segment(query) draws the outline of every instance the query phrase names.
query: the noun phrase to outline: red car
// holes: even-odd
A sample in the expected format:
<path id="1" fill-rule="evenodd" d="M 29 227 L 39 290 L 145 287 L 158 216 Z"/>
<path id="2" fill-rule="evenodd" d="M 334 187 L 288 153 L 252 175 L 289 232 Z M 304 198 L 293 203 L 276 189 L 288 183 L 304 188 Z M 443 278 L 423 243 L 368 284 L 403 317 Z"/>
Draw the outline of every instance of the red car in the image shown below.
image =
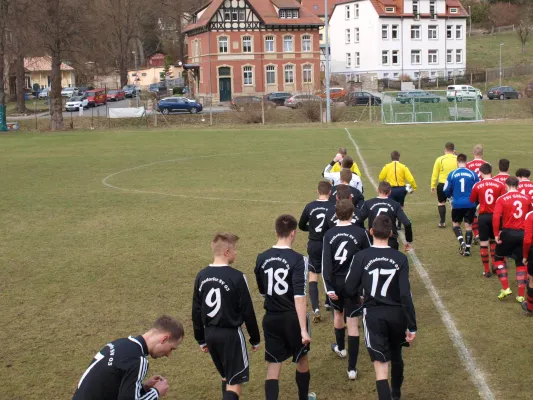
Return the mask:
<path id="1" fill-rule="evenodd" d="M 117 101 L 124 100 L 126 97 L 125 92 L 122 90 L 118 89 L 116 90 L 109 90 L 107 93 L 107 101 Z"/>
<path id="2" fill-rule="evenodd" d="M 89 104 L 89 106 L 94 107 L 107 104 L 107 98 L 105 93 L 105 89 L 93 89 L 95 90 L 90 90 L 84 93 L 87 97 Z"/>

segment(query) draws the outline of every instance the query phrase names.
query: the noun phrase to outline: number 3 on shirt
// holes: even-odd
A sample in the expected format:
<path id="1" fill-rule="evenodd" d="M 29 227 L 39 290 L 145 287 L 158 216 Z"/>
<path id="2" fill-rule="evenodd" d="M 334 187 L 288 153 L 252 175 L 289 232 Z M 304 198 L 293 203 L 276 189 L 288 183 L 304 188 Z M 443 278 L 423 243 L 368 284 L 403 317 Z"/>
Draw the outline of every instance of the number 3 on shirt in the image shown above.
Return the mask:
<path id="1" fill-rule="evenodd" d="M 396 269 L 375 269 L 369 272 L 369 274 L 372 275 L 372 282 L 371 297 L 375 297 L 380 274 L 381 275 L 389 275 L 382 287 L 381 294 L 382 297 L 386 297 L 389 286 L 393 278 L 396 273 Z"/>
<path id="2" fill-rule="evenodd" d="M 522 207 L 523 207 L 522 203 L 519 201 L 515 201 L 513 204 L 514 207 L 516 207 L 516 211 L 513 215 L 514 218 L 516 219 L 520 219 L 523 215 L 523 211 Z"/>

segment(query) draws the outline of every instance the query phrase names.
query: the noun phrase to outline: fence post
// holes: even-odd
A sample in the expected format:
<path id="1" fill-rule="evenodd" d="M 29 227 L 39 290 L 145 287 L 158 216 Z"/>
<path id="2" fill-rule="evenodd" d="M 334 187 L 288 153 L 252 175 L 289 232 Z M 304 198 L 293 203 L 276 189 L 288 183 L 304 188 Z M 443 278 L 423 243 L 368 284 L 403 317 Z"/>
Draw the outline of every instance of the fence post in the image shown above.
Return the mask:
<path id="1" fill-rule="evenodd" d="M 262 95 L 261 108 L 262 108 L 261 112 L 262 110 L 262 124 L 265 125 L 265 108 L 264 99 L 264 95 Z"/>
<path id="2" fill-rule="evenodd" d="M 35 121 L 35 125 L 36 131 L 38 130 L 38 126 L 37 111 L 37 101 L 35 101 L 34 104 L 34 109 Z"/>
<path id="3" fill-rule="evenodd" d="M 471 78 L 470 82 L 471 81 L 470 83 L 472 86 L 473 82 L 473 73 L 471 73 Z"/>

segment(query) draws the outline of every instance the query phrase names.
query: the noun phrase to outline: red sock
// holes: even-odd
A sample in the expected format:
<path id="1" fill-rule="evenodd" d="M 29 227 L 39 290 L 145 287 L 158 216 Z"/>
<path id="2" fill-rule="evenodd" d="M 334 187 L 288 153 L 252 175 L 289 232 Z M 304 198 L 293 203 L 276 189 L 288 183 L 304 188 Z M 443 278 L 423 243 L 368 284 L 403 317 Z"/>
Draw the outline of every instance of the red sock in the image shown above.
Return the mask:
<path id="1" fill-rule="evenodd" d="M 478 237 L 479 236 L 478 225 L 478 217 L 475 217 L 474 221 L 472 225 L 473 235 L 474 233 L 474 238 Z"/>
<path id="2" fill-rule="evenodd" d="M 527 308 L 529 311 L 533 311 L 533 288 L 532 288 L 528 286 L 527 289 Z"/>
<path id="3" fill-rule="evenodd" d="M 483 264 L 484 272 L 486 273 L 490 272 L 489 267 L 489 253 L 488 246 L 480 246 L 480 252 L 481 260 Z"/>
<path id="4" fill-rule="evenodd" d="M 490 254 L 493 266 L 494 264 L 495 266 L 495 252 L 496 244 L 495 242 L 491 242 L 490 245 Z"/>
<path id="5" fill-rule="evenodd" d="M 518 286 L 518 296 L 519 296 L 523 297 L 525 293 L 527 282 L 527 267 L 525 266 L 517 266 L 516 269 L 516 279 Z"/>
<path id="6" fill-rule="evenodd" d="M 507 268 L 505 267 L 505 263 L 499 260 L 495 262 L 496 268 L 496 272 L 499 279 L 504 290 L 509 289 L 508 274 Z"/>

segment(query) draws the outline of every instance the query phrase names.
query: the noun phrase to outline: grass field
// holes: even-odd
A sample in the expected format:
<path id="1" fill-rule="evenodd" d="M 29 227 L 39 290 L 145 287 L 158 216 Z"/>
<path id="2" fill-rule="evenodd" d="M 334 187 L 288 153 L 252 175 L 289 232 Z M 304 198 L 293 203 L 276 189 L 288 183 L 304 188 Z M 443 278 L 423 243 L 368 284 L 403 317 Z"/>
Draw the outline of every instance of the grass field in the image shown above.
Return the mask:
<path id="1" fill-rule="evenodd" d="M 510 32 L 501 34 L 489 35 L 478 35 L 467 38 L 467 65 L 469 69 L 475 69 L 494 68 L 499 66 L 499 49 L 500 43 L 505 43 L 502 47 L 502 66 L 514 66 L 520 64 L 529 64 L 533 63 L 533 51 L 531 41 L 526 44 L 525 54 L 521 54 L 521 43 L 516 32 Z"/>
<path id="2" fill-rule="evenodd" d="M 96 352 L 110 340 L 142 332 L 158 314 L 169 313 L 183 320 L 187 338 L 171 359 L 151 361 L 150 373 L 166 375 L 170 383 L 169 399 L 219 399 L 219 379 L 209 357 L 201 353 L 192 335 L 190 312 L 193 282 L 197 272 L 211 261 L 209 242 L 215 231 L 231 231 L 241 236 L 237 266 L 252 277 L 255 256 L 274 243 L 273 221 L 280 213 L 300 214 L 305 204 L 313 199 L 321 171 L 340 145 L 356 154 L 344 128 L 348 127 L 375 179 L 391 150 L 398 149 L 418 181 L 419 190 L 408 198 L 406 211 L 413 221 L 416 252 L 497 399 L 524 399 L 529 397 L 530 359 L 527 342 L 532 322 L 523 316 L 518 303 L 497 301 L 499 282 L 483 278 L 477 247 L 471 259 L 460 258 L 452 230 L 437 230 L 436 199 L 429 193 L 429 179 L 434 160 L 441 154 L 445 140 L 455 141 L 457 149 L 468 153 L 477 142 L 486 147 L 486 159 L 494 163 L 503 156 L 511 158 L 512 168 L 531 165 L 529 150 L 533 145 L 530 122 L 510 124 L 467 124 L 393 127 L 385 126 L 344 125 L 282 129 L 184 130 L 84 132 L 45 134 L 8 134 L 0 137 L 1 192 L 0 197 L 0 301 L 4 323 L 0 335 L 3 347 L 0 380 L 3 400 L 69 399 L 82 373 Z M 402 399 L 472 400 L 480 397 L 422 281 L 412 267 L 411 280 L 420 331 L 415 345 L 405 352 L 406 373 Z M 358 381 L 347 382 L 345 362 L 335 358 L 328 346 L 334 340 L 331 317 L 312 327 L 311 388 L 322 399 L 376 399 L 373 371 L 366 350 L 361 348 Z M 244 398 L 262 399 L 265 369 L 263 348 L 251 356 L 251 381 L 244 390 Z M 294 368 L 288 363 L 282 373 L 281 391 L 283 400 L 295 398 Z M 250 284 L 259 319 L 263 314 L 260 297 L 254 283 Z M 303 252 L 306 247 L 306 234 L 299 233 L 295 248 Z M 364 177 L 367 198 L 376 194 L 368 180 Z"/>

